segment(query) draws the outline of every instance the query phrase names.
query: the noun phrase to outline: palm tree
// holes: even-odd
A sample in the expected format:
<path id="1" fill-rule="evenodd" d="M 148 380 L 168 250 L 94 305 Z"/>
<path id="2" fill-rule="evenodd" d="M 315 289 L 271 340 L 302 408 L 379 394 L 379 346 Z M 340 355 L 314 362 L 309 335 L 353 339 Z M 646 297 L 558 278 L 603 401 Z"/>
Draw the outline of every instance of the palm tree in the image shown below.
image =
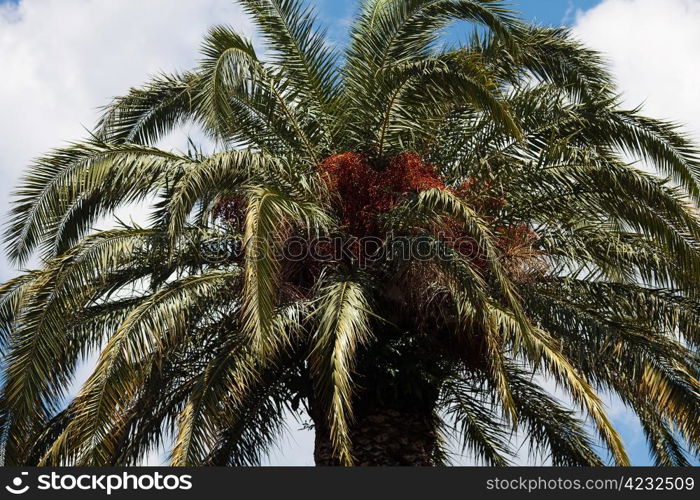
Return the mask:
<path id="1" fill-rule="evenodd" d="M 639 417 L 652 455 L 658 465 L 683 465 L 700 451 L 700 394 L 698 386 L 700 235 L 700 154 L 676 125 L 623 109 L 600 56 L 575 41 L 566 30 L 528 26 L 495 0 L 367 0 L 362 4 L 342 53 L 329 46 L 310 9 L 298 0 L 240 0 L 268 45 L 265 57 L 259 57 L 252 43 L 227 26 L 214 27 L 203 42 L 201 63 L 190 72 L 160 76 L 110 103 L 90 139 L 51 152 L 32 165 L 17 191 L 6 237 L 9 256 L 20 267 L 38 252 L 41 263 L 0 287 L 0 330 L 4 356 L 0 419 L 4 464 L 136 464 L 157 446 L 172 441 L 172 465 L 256 465 L 279 439 L 287 414 L 308 415 L 315 430 L 315 463 L 438 465 L 450 460 L 450 441 L 484 463 L 503 466 L 512 460 L 516 435 L 554 465 L 629 464 L 627 453 L 600 396 L 613 393 Z M 156 146 L 163 136 L 187 121 L 198 124 L 216 146 L 215 153 L 163 151 Z M 148 225 L 120 223 L 110 230 L 93 230 L 96 222 L 116 209 L 156 197 Z M 65 403 L 76 367 L 94 351 L 100 352 L 96 367 L 76 397 Z M 460 46 L 444 43 L 443 29 L 460 20 L 474 33 Z M 636 157 L 655 169 L 651 175 L 629 161 Z M 564 396 L 550 394 L 555 382 Z"/>

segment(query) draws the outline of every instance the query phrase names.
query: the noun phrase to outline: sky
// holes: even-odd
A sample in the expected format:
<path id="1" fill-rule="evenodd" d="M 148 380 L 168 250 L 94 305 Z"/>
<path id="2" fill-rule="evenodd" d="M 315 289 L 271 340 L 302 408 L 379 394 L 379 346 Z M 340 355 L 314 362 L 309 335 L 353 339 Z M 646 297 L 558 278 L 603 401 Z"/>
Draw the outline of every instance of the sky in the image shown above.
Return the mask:
<path id="1" fill-rule="evenodd" d="M 0 0 L 0 221 L 4 221 L 10 192 L 16 184 L 24 166 L 47 150 L 84 137 L 96 121 L 99 107 L 160 71 L 186 70 L 196 62 L 199 43 L 208 26 L 226 23 L 255 38 L 252 27 L 232 0 Z M 644 102 L 646 114 L 680 121 L 700 141 L 700 0 L 513 0 L 512 5 L 528 20 L 545 25 L 567 25 L 586 44 L 604 53 L 617 80 L 625 105 L 632 108 Z M 343 44 L 351 18 L 358 6 L 357 0 L 314 0 L 321 21 L 329 27 L 328 36 L 331 43 Z M 291 433 L 269 460 L 274 465 L 312 465 L 313 436 L 291 421 Z M 647 449 L 636 418 L 612 399 L 608 410 L 624 438 L 635 465 L 649 464 Z M 170 137 L 165 146 L 183 147 L 188 129 Z M 0 282 L 17 272 L 0 256 Z"/>

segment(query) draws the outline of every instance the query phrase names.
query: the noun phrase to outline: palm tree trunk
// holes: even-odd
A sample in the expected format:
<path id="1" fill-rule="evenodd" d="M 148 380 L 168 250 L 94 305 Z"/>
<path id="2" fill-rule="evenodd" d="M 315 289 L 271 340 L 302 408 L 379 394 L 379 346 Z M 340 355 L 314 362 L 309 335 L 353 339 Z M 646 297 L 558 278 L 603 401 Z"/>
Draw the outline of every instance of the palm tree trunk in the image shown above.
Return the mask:
<path id="1" fill-rule="evenodd" d="M 436 436 L 432 418 L 419 412 L 379 408 L 375 408 L 357 416 L 351 435 L 355 465 L 360 466 L 435 466 L 433 458 L 436 445 Z M 320 422 L 316 426 L 314 458 L 317 466 L 336 466 L 340 464 L 334 455 L 327 428 Z"/>

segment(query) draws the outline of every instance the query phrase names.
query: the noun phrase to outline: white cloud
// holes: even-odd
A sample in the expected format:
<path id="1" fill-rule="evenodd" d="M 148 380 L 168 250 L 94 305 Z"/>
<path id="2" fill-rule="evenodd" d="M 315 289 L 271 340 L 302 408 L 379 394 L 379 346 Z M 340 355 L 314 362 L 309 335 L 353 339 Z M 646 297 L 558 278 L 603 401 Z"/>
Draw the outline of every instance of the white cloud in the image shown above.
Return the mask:
<path id="1" fill-rule="evenodd" d="M 670 119 L 684 123 L 700 142 L 700 99 L 698 93 L 700 86 L 700 0 L 605 0 L 597 6 L 585 12 L 578 11 L 573 32 L 589 46 L 604 53 L 610 63 L 614 75 L 624 96 L 625 104 L 631 108 L 644 103 L 644 113 L 654 117 Z"/>
<path id="2" fill-rule="evenodd" d="M 93 126 L 98 115 L 98 107 L 157 73 L 189 69 L 197 61 L 199 44 L 208 27 L 215 24 L 228 23 L 245 33 L 251 33 L 250 22 L 243 18 L 241 9 L 231 0 L 21 0 L 17 5 L 0 1 L 0 117 L 0 213 L 7 214 L 8 195 L 26 165 L 37 156 L 68 141 L 84 138 L 86 129 Z M 0 265 L 0 278 L 6 278 L 9 271 L 7 265 Z"/>

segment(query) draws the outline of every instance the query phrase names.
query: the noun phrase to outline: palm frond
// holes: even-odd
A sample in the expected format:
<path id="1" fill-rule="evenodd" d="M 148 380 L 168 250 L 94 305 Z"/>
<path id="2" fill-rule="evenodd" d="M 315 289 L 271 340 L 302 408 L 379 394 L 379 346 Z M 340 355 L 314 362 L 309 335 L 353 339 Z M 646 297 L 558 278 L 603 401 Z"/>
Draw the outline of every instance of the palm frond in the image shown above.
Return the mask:
<path id="1" fill-rule="evenodd" d="M 96 128 L 96 135 L 105 142 L 130 143 L 145 145 L 154 145 L 169 132 L 194 116 L 196 95 L 200 77 L 193 73 L 160 75 L 140 88 L 133 88 L 124 96 L 115 98 L 110 105 L 106 106 Z"/>
<path id="2" fill-rule="evenodd" d="M 110 442 L 111 427 L 120 425 L 122 419 L 121 408 L 125 399 L 134 395 L 141 375 L 143 357 L 153 353 L 161 353 L 181 341 L 191 321 L 205 313 L 201 306 L 204 296 L 209 300 L 225 297 L 240 278 L 239 273 L 212 272 L 199 276 L 193 276 L 174 282 L 144 301 L 127 316 L 104 348 L 94 371 L 81 390 L 75 401 L 75 415 L 63 433 L 56 441 L 45 458 L 49 463 L 60 463 L 70 457 L 78 464 L 107 464 L 118 443 Z M 65 449 L 68 443 L 81 443 L 75 449 Z"/>
<path id="3" fill-rule="evenodd" d="M 305 8 L 299 0 L 242 0 L 242 5 L 256 22 L 264 37 L 274 51 L 274 62 L 282 70 L 294 89 L 294 94 L 320 119 L 327 110 L 335 92 L 336 65 L 337 57 L 335 53 L 328 45 L 324 31 L 317 28 L 314 12 L 311 8 Z"/>
<path id="4" fill-rule="evenodd" d="M 113 210 L 119 205 L 137 201 L 156 191 L 163 179 L 192 160 L 186 157 L 152 148 L 134 145 L 113 145 L 94 140 L 58 150 L 36 162 L 25 176 L 21 189 L 17 191 L 6 234 L 6 240 L 10 258 L 19 263 L 25 262 L 37 246 L 42 245 L 48 256 L 55 255 L 67 245 L 75 242 L 75 237 L 63 242 L 63 234 L 67 230 L 61 219 L 72 214 L 71 222 L 77 227 L 67 234 L 82 235 L 98 215 Z M 99 205 L 100 210 L 89 210 L 78 217 L 71 213 L 71 207 L 96 190 L 100 192 Z"/>
<path id="5" fill-rule="evenodd" d="M 318 326 L 312 340 L 312 345 L 309 355 L 310 366 L 313 374 L 313 380 L 320 395 L 323 407 L 328 415 L 331 438 L 336 453 L 342 464 L 351 465 L 353 461 L 350 431 L 353 420 L 352 402 L 353 388 L 352 379 L 356 353 L 359 347 L 368 342 L 372 336 L 369 325 L 370 306 L 363 286 L 358 281 L 338 280 L 321 291 L 317 308 L 314 314 L 318 316 Z"/>
<path id="6" fill-rule="evenodd" d="M 326 231 L 330 224 L 330 219 L 323 209 L 313 202 L 298 201 L 278 191 L 259 186 L 250 188 L 247 198 L 247 208 L 244 238 L 246 260 L 245 267 L 244 306 L 243 310 L 244 327 L 257 347 L 263 351 L 273 348 L 279 340 L 275 338 L 273 331 L 280 266 L 278 251 L 291 225 L 296 224 L 312 232 Z"/>

